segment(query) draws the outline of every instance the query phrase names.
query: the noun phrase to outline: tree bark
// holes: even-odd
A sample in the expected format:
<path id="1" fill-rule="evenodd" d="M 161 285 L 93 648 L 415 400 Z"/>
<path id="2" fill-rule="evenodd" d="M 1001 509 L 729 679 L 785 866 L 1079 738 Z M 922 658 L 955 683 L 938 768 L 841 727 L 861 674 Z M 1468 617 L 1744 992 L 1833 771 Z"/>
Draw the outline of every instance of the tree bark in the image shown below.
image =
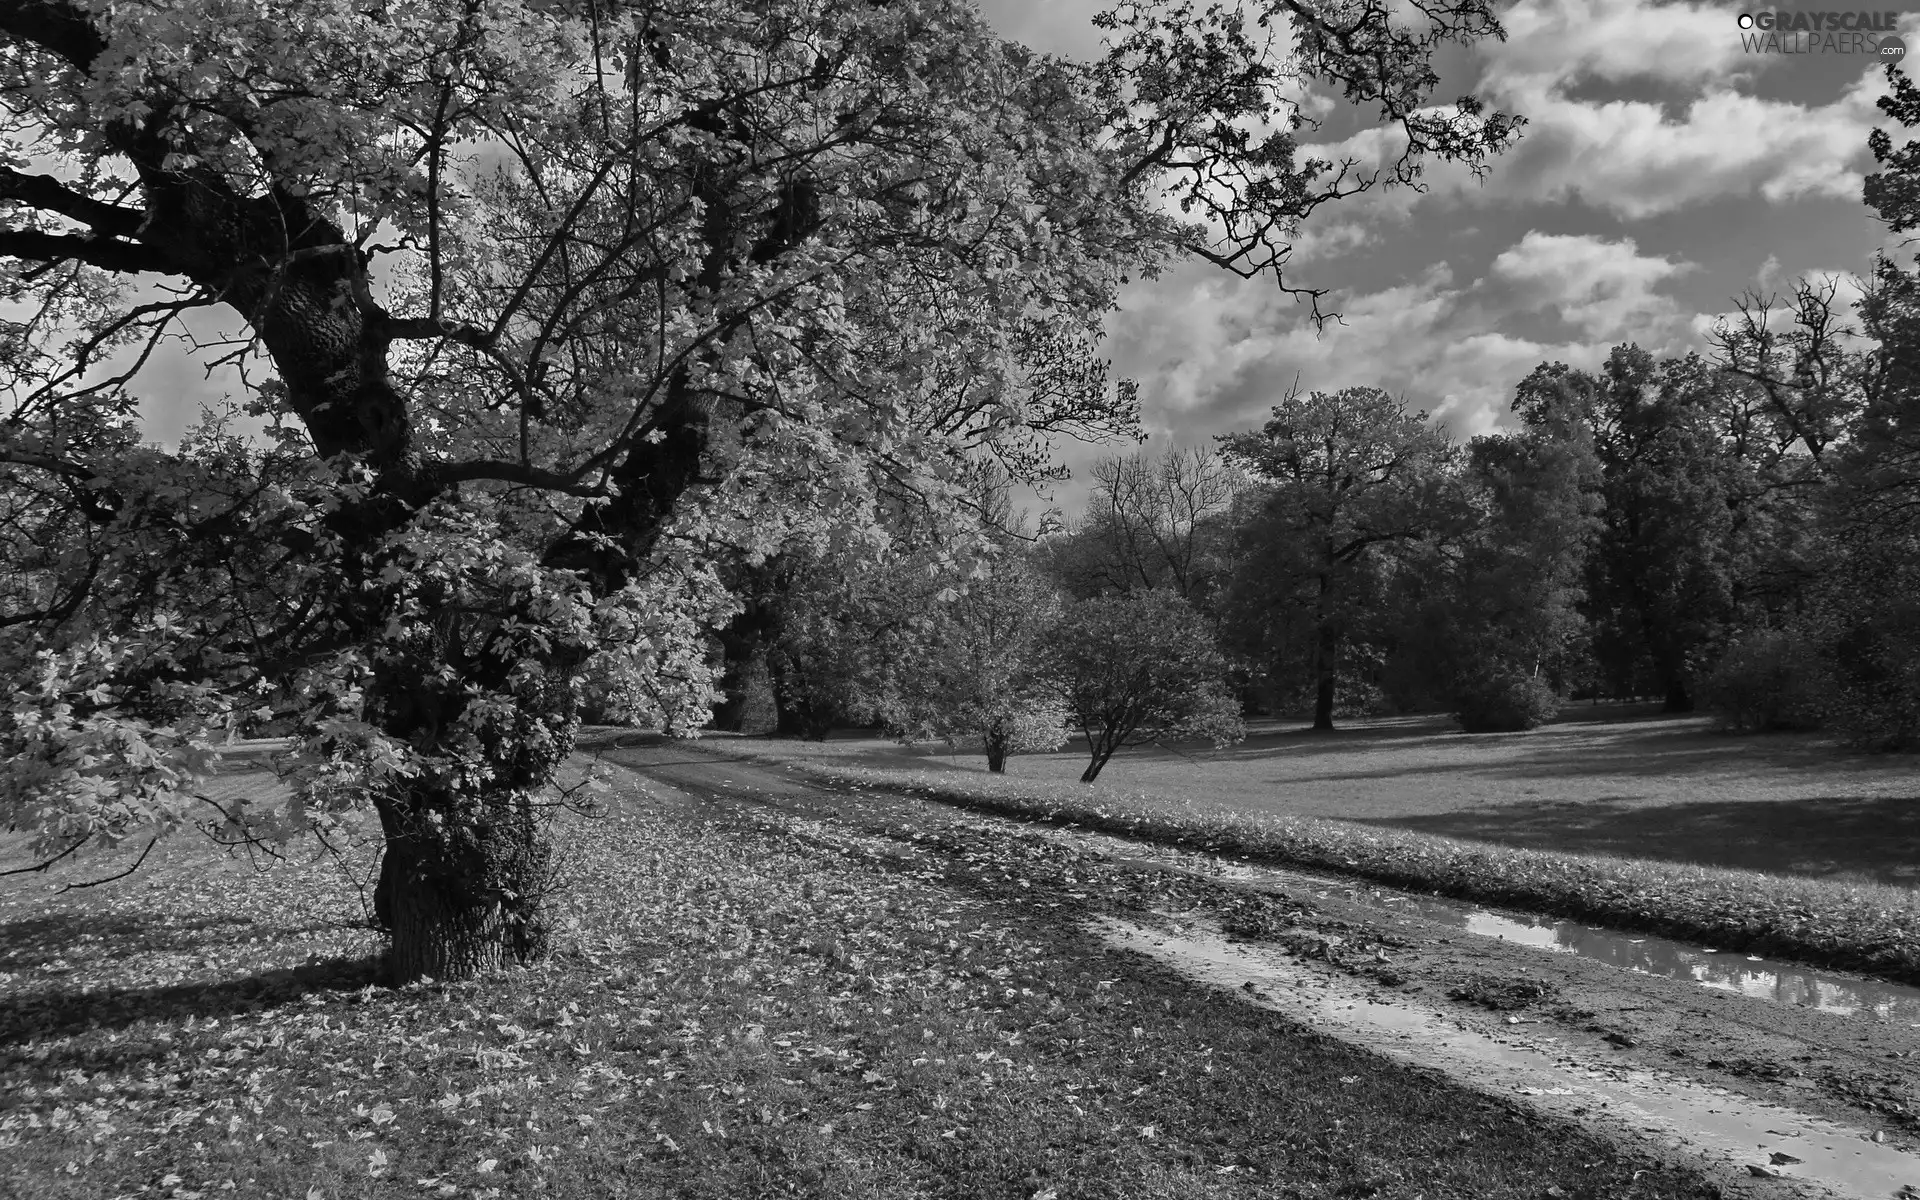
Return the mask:
<path id="1" fill-rule="evenodd" d="M 1084 784 L 1091 784 L 1097 777 L 1113 753 L 1113 749 L 1095 750 L 1088 766 L 1080 777 L 1080 782 Z"/>
<path id="2" fill-rule="evenodd" d="M 425 814 L 477 806 L 472 798 L 423 788 L 378 806 L 387 839 L 374 899 L 375 915 L 391 936 L 390 967 L 393 983 L 404 984 L 424 978 L 463 979 L 535 960 L 545 954 L 549 938 L 545 900 L 551 886 L 551 852 L 533 808 L 524 797 L 490 796 L 478 800 L 479 811 L 460 821 L 431 821 Z"/>
<path id="3" fill-rule="evenodd" d="M 1002 730 L 989 728 L 985 736 L 985 751 L 989 772 L 997 774 L 1004 774 L 1008 752 L 1008 738 Z"/>
<path id="4" fill-rule="evenodd" d="M 1333 715 L 1336 692 L 1336 664 L 1339 645 L 1339 631 L 1328 619 L 1323 618 L 1317 631 L 1314 658 L 1316 693 L 1313 723 L 1314 731 L 1334 731 Z"/>

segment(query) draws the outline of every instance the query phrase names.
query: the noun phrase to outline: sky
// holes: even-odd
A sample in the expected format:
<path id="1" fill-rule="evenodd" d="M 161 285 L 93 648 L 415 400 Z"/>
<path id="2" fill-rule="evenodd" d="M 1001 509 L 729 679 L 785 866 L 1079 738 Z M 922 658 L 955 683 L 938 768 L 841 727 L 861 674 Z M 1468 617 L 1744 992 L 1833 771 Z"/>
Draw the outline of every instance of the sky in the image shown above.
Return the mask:
<path id="1" fill-rule="evenodd" d="M 1888 89 L 1876 57 L 1858 53 L 1749 53 L 1737 20 L 1747 6 L 1610 0 L 1524 0 L 1497 6 L 1509 40 L 1447 51 L 1439 63 L 1441 101 L 1469 92 L 1529 120 L 1520 140 L 1480 183 L 1460 169 L 1432 171 L 1426 193 L 1382 190 L 1323 207 L 1306 222 L 1290 282 L 1334 289 L 1322 303 L 1345 318 L 1318 335 L 1293 297 L 1195 261 L 1127 291 L 1107 330 L 1114 375 L 1139 381 L 1149 452 L 1259 425 L 1295 380 L 1304 391 L 1379 385 L 1464 438 L 1508 426 L 1513 385 L 1543 361 L 1598 367 L 1614 345 L 1631 341 L 1659 354 L 1710 353 L 1712 326 L 1747 289 L 1788 292 L 1796 276 L 1841 277 L 1844 297 L 1881 247 L 1911 261 L 1860 201 L 1869 129 L 1888 122 L 1873 102 Z M 1091 0 L 979 0 L 1001 34 L 1041 50 L 1084 58 L 1099 52 Z M 1312 145 L 1364 154 L 1379 138 L 1363 115 L 1332 99 L 1322 129 L 1302 136 Z M 1899 30 L 1920 61 L 1920 13 L 1901 11 Z M 1066 448 L 1069 462 L 1081 465 L 1116 448 Z M 1085 490 L 1083 481 L 1056 490 L 1070 506 Z"/>
<path id="2" fill-rule="evenodd" d="M 1868 130 L 1885 121 L 1873 103 L 1887 88 L 1875 57 L 1840 53 L 1749 53 L 1734 5 L 1650 4 L 1642 0 L 1526 0 L 1498 7 L 1509 40 L 1442 53 L 1440 99 L 1471 93 L 1529 120 L 1521 139 L 1480 182 L 1453 168 L 1431 171 L 1427 191 L 1377 191 L 1321 208 L 1304 226 L 1289 281 L 1333 290 L 1323 303 L 1345 321 L 1317 333 L 1293 297 L 1194 260 L 1127 289 L 1107 328 L 1114 375 L 1139 381 L 1148 452 L 1258 426 L 1295 380 L 1304 391 L 1379 385 L 1464 438 L 1502 427 L 1515 384 L 1542 361 L 1596 367 L 1615 344 L 1631 341 L 1662 355 L 1709 349 L 1713 322 L 1747 289 L 1787 290 L 1797 276 L 1840 276 L 1844 295 L 1882 246 L 1908 259 L 1860 201 Z M 1089 59 L 1099 52 L 1098 0 L 977 0 L 1000 33 L 1042 51 Z M 232 381 L 206 382 L 184 354 L 142 377 L 150 434 L 168 442 Z M 1323 97 L 1324 124 L 1306 140 L 1331 158 L 1378 152 L 1370 115 Z M 1071 510 L 1085 494 L 1087 464 L 1133 447 L 1067 445 L 1061 454 L 1079 476 L 1049 497 Z M 1899 29 L 1920 59 L 1920 13 L 1901 13 Z"/>

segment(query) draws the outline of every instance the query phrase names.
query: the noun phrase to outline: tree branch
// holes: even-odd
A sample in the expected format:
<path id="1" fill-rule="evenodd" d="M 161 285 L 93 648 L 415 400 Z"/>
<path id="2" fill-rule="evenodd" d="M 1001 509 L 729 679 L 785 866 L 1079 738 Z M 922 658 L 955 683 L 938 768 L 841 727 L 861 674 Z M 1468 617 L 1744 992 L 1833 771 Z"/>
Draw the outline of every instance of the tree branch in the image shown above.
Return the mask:
<path id="1" fill-rule="evenodd" d="M 582 497 L 603 497 L 608 494 L 603 487 L 582 482 L 579 475 L 551 471 L 516 462 L 472 460 L 438 466 L 434 472 L 435 480 L 446 485 L 477 480 L 491 480 L 510 483 Z"/>
<path id="2" fill-rule="evenodd" d="M 51 176 L 27 174 L 0 166 L 0 201 L 9 200 L 18 201 L 34 208 L 56 213 L 87 225 L 98 235 L 104 237 L 132 237 L 146 217 L 143 212 L 102 201 L 71 190 Z"/>
<path id="3" fill-rule="evenodd" d="M 89 833 L 73 843 L 60 853 L 33 865 L 0 871 L 0 877 L 29 873 L 44 872 L 63 859 L 71 855 L 92 839 L 93 835 Z"/>
<path id="4" fill-rule="evenodd" d="M 107 270 L 126 273 L 182 274 L 165 255 L 155 248 L 130 242 L 75 235 L 60 235 L 31 230 L 0 229 L 0 256 L 50 263 L 73 260 Z"/>
<path id="5" fill-rule="evenodd" d="M 65 885 L 61 890 L 62 895 L 67 891 L 96 887 L 127 877 L 139 869 L 158 842 L 160 836 L 156 834 L 134 864 L 118 874 L 99 879 Z"/>
<path id="6" fill-rule="evenodd" d="M 86 10 L 69 0 L 0 0 L 0 31 L 58 56 L 80 71 L 87 71 L 105 47 L 105 40 Z"/>

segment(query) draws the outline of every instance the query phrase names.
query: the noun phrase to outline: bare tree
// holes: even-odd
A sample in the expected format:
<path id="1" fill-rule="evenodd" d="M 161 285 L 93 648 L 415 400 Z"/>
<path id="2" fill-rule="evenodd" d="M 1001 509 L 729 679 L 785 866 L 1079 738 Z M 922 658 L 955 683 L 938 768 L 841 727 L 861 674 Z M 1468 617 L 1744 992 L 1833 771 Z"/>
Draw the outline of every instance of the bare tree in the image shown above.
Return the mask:
<path id="1" fill-rule="evenodd" d="M 1220 574 L 1219 545 L 1235 496 L 1246 486 L 1246 476 L 1211 446 L 1169 450 L 1158 458 L 1144 453 L 1103 458 L 1090 471 L 1097 486 L 1084 516 L 1055 547 L 1055 569 L 1069 589 L 1083 595 L 1155 589 L 1171 590 L 1190 602 L 1204 604 Z"/>

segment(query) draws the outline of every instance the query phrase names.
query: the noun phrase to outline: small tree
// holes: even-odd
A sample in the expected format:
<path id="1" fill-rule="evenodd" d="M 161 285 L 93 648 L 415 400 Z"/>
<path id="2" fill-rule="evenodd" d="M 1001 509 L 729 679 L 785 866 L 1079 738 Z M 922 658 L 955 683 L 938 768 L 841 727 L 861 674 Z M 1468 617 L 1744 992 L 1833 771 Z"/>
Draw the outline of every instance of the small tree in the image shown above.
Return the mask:
<path id="1" fill-rule="evenodd" d="M 1009 754 L 1057 749 L 1067 741 L 1068 710 L 1057 683 L 1037 654 L 1040 639 L 1059 614 L 1059 599 L 1052 589 L 1019 560 L 1003 557 L 935 609 L 929 638 L 906 661 L 899 688 L 901 725 L 907 737 L 980 738 L 991 772 L 1003 774 Z"/>
<path id="2" fill-rule="evenodd" d="M 1174 592 L 1154 590 L 1093 598 L 1069 606 L 1051 636 L 1050 659 L 1063 684 L 1072 718 L 1086 741 L 1091 760 L 1080 781 L 1092 783 L 1113 754 L 1121 748 L 1176 739 L 1208 739 L 1218 748 L 1242 739 L 1245 728 L 1227 683 L 1228 665 L 1204 619 Z"/>

